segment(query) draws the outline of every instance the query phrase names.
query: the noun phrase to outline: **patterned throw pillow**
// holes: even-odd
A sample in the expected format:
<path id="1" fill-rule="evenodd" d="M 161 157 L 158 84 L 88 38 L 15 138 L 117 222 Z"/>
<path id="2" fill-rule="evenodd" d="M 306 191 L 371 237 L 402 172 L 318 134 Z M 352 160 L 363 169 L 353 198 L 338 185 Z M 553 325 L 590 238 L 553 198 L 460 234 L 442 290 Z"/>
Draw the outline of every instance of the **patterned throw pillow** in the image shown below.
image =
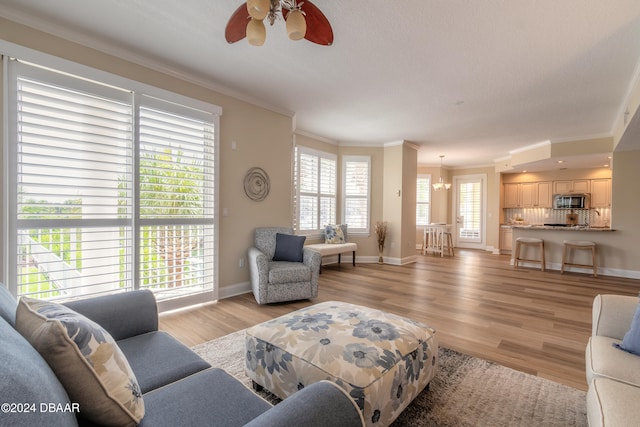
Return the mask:
<path id="1" fill-rule="evenodd" d="M 125 357 L 111 336 L 98 324 L 62 305 L 51 302 L 22 297 L 18 305 L 16 316 L 16 328 L 42 356 L 47 362 L 65 388 L 72 402 L 79 404 L 80 415 L 89 420 L 102 425 L 113 426 L 136 426 L 144 416 L 144 405 L 139 385 Z"/>
<path id="2" fill-rule="evenodd" d="M 325 234 L 325 243 L 330 244 L 340 244 L 346 242 L 346 224 L 340 225 L 326 225 L 324 230 Z"/>

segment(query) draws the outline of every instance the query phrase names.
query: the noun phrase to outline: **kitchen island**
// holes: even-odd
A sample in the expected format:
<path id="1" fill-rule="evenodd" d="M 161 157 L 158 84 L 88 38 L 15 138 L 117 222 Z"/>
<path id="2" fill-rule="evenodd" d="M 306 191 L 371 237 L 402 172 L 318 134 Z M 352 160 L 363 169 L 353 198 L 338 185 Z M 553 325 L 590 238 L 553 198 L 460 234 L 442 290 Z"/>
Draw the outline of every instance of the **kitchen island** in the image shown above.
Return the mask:
<path id="1" fill-rule="evenodd" d="M 617 275 L 615 270 L 619 268 L 615 261 L 617 247 L 611 240 L 612 233 L 617 230 L 609 228 L 582 226 L 540 225 L 512 225 L 513 232 L 512 241 L 515 248 L 515 241 L 518 237 L 537 238 L 544 240 L 546 262 L 545 269 L 560 270 L 565 240 L 588 240 L 597 244 L 597 263 L 600 274 Z M 573 251 L 571 261 L 572 263 L 591 264 L 591 255 L 586 251 Z M 583 272 L 589 274 L 591 270 L 581 268 L 567 267 L 564 272 Z M 520 265 L 536 268 L 540 264 L 520 262 Z M 529 258 L 538 258 L 538 255 L 533 253 L 528 254 L 524 253 L 520 255 Z M 513 255 L 510 262 L 513 266 Z"/>

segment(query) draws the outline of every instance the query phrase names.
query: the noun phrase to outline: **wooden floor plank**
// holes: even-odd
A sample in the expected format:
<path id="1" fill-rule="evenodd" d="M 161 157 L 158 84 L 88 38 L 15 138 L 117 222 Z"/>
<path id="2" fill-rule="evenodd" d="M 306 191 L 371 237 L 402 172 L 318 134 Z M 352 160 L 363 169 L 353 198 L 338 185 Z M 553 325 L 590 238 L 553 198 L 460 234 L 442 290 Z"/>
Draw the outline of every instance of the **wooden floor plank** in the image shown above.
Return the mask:
<path id="1" fill-rule="evenodd" d="M 319 295 L 317 299 L 259 306 L 250 293 L 191 308 L 161 315 L 159 326 L 190 346 L 204 342 L 322 301 L 338 300 L 373 307 L 422 321 L 436 328 L 441 346 L 496 362 L 515 369 L 585 390 L 584 349 L 591 332 L 591 306 L 594 296 L 601 293 L 636 295 L 640 292 L 640 280 L 603 276 L 594 278 L 587 274 L 558 272 L 521 268 L 517 270 L 510 266 L 508 256 L 470 250 L 456 250 L 456 257 L 419 256 L 416 263 L 403 266 L 371 264 L 360 264 L 355 267 L 348 263 L 324 266 L 320 278 Z"/>

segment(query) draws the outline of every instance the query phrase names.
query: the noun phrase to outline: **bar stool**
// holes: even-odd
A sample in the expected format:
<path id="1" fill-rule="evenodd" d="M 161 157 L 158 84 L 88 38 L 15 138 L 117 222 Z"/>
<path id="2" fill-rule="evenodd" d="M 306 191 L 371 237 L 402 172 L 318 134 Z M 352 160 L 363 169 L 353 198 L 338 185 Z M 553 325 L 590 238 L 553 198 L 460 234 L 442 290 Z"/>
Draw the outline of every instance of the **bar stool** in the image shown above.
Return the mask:
<path id="1" fill-rule="evenodd" d="M 563 241 L 564 246 L 561 269 L 561 273 L 564 273 L 565 266 L 569 266 L 583 268 L 589 268 L 593 270 L 593 276 L 597 278 L 597 256 L 596 243 L 589 241 L 574 241 L 567 240 Z M 580 264 L 567 262 L 567 259 L 570 254 L 572 249 L 577 250 L 587 250 L 591 251 L 591 264 Z"/>
<path id="2" fill-rule="evenodd" d="M 545 261 L 544 244 L 544 240 L 536 238 L 532 238 L 518 237 L 516 240 L 515 254 L 514 259 L 514 267 L 517 268 L 518 266 L 518 262 L 521 261 L 540 263 L 541 267 L 541 271 L 545 271 Z M 531 246 L 540 248 L 541 258 L 540 260 L 532 259 L 520 258 L 521 246 Z"/>
<path id="3" fill-rule="evenodd" d="M 443 250 L 445 250 L 446 248 L 447 254 L 447 255 L 454 256 L 454 248 L 453 244 L 452 233 L 450 232 L 445 232 L 443 233 L 444 241 L 444 246 Z"/>

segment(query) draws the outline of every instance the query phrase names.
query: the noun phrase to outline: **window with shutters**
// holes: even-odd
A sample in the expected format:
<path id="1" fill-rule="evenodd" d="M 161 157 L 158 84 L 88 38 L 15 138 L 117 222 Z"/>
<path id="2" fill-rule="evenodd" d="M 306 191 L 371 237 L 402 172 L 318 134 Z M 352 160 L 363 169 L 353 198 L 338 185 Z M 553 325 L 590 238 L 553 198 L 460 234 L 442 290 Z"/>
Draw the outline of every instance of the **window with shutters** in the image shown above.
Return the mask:
<path id="1" fill-rule="evenodd" d="M 294 205 L 296 213 L 294 227 L 299 234 L 309 235 L 322 233 L 325 225 L 330 224 L 336 224 L 337 200 L 337 158 L 334 154 L 314 150 L 306 147 L 298 146 L 295 149 L 294 176 L 294 184 L 295 188 Z"/>
<path id="2" fill-rule="evenodd" d="M 369 234 L 370 212 L 370 174 L 371 158 L 368 156 L 343 156 L 343 172 L 342 176 L 343 180 L 343 222 L 348 225 L 349 233 L 358 233 Z"/>
<path id="3" fill-rule="evenodd" d="M 13 250 L 8 268 L 10 277 L 15 278 L 17 294 L 39 298 L 63 300 L 143 288 L 153 290 L 159 302 L 212 293 L 216 283 L 216 139 L 219 107 L 212 106 L 212 113 L 142 93 L 12 60 L 9 65 L 11 86 L 9 109 L 9 154 L 7 162 L 11 184 L 9 196 L 16 203 L 10 203 L 10 240 Z"/>
<path id="4" fill-rule="evenodd" d="M 431 180 L 431 175 L 419 175 L 417 179 L 416 206 L 416 226 L 423 226 L 427 225 L 431 222 L 430 217 Z"/>

